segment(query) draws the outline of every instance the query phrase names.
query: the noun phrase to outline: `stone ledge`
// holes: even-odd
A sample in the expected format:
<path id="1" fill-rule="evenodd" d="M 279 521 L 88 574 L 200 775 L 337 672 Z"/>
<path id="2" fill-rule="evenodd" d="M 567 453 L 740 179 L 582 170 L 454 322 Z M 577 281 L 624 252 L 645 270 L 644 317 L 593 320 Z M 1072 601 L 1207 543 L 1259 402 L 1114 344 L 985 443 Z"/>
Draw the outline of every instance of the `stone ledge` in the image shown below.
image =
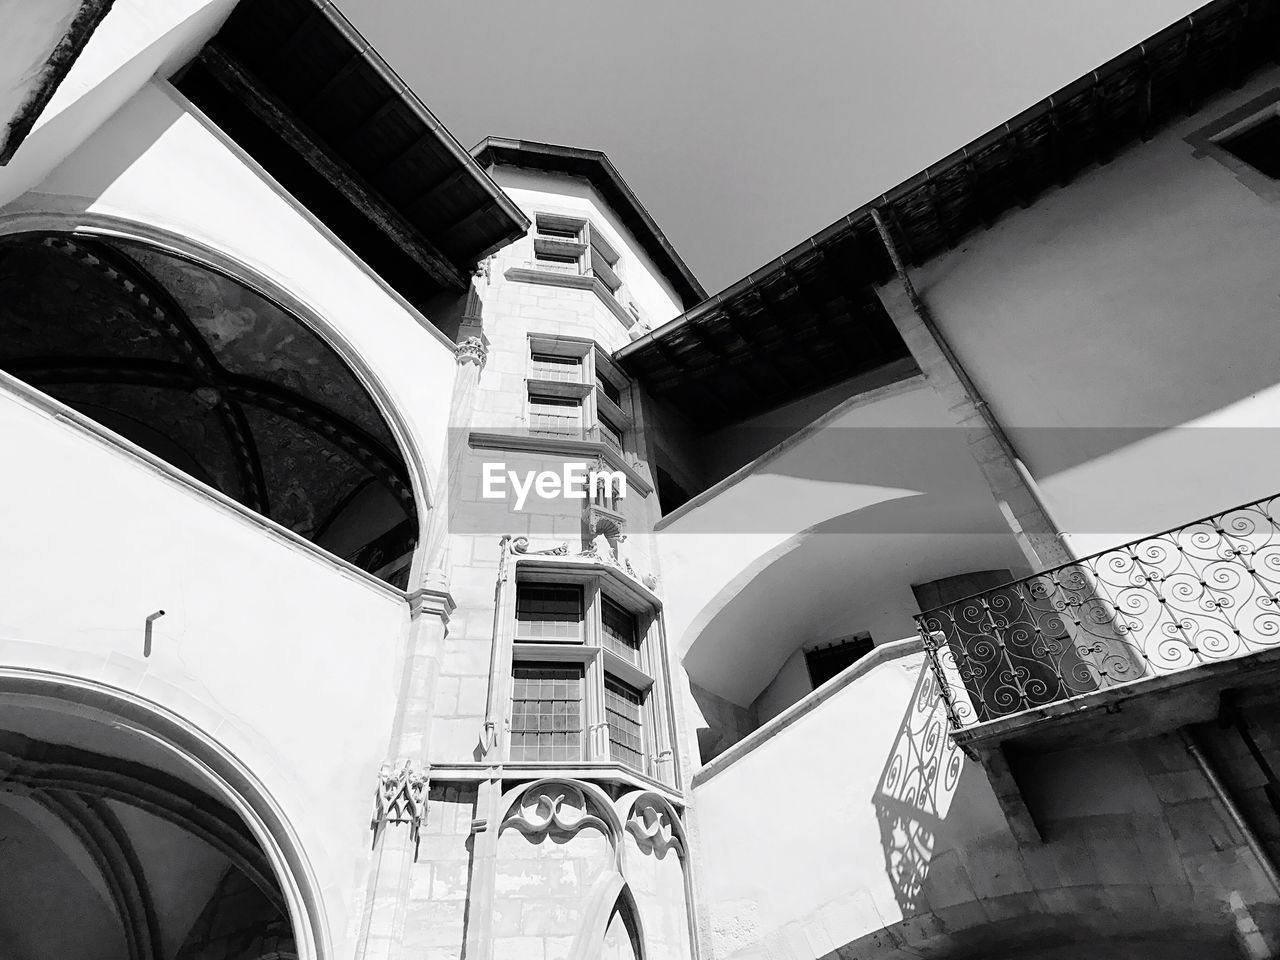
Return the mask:
<path id="1" fill-rule="evenodd" d="M 596 277 L 561 273 L 524 267 L 510 267 L 505 272 L 503 278 L 514 281 L 586 290 L 591 290 L 608 310 L 623 324 L 624 328 L 629 329 L 636 323 L 636 319 L 622 306 L 604 284 Z"/>

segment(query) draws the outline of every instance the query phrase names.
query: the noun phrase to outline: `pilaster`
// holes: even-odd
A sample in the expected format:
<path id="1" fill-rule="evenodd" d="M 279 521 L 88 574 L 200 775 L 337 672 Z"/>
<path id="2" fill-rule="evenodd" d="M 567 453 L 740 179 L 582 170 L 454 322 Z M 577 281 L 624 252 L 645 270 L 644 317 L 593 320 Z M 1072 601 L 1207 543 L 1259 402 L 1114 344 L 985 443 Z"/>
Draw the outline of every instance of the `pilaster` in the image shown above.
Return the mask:
<path id="1" fill-rule="evenodd" d="M 1073 557 L 1046 508 L 1032 477 L 985 401 L 978 393 L 905 277 L 899 277 L 877 288 L 877 295 L 931 386 L 943 400 L 955 424 L 966 431 L 968 447 L 1031 568 L 1038 571 L 1070 562 Z"/>

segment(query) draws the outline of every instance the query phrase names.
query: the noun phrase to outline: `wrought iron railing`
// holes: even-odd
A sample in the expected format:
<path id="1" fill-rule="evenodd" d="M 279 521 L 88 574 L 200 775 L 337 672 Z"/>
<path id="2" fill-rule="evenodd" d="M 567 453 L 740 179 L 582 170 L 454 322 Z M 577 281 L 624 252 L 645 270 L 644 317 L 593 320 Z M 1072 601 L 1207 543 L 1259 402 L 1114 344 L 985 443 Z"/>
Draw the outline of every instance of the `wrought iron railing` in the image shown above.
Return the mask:
<path id="1" fill-rule="evenodd" d="M 1092 692 L 1280 646 L 1280 527 L 1275 510 L 1280 494 L 1100 553 L 923 613 L 916 619 L 955 728 L 991 721 Z"/>

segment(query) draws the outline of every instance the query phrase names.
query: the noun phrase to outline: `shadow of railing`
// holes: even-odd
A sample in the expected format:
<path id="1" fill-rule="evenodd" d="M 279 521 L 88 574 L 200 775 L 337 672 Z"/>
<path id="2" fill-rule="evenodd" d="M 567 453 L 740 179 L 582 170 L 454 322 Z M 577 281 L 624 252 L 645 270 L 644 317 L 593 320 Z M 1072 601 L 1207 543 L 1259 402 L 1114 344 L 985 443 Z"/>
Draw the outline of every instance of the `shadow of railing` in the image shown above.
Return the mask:
<path id="1" fill-rule="evenodd" d="M 933 671 L 922 665 L 917 682 L 873 798 L 887 871 L 903 916 L 911 916 L 922 908 L 921 895 L 942 823 L 946 818 L 963 771 L 964 756 L 949 734 L 946 706 Z"/>

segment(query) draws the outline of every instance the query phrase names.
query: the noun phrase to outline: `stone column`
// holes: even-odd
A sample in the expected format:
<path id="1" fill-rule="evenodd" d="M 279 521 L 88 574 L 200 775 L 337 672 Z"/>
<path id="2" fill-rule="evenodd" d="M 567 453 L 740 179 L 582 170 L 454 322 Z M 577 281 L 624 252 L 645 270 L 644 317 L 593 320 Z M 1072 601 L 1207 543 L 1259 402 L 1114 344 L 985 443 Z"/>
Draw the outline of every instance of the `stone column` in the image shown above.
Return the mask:
<path id="1" fill-rule="evenodd" d="M 409 593 L 411 619 L 394 722 L 386 759 L 377 778 L 373 823 L 374 849 L 356 956 L 362 960 L 398 960 L 402 956 L 408 919 L 412 867 L 417 856 L 419 830 L 425 816 L 429 789 L 428 751 L 434 699 L 449 618 L 455 607 L 450 591 L 450 508 L 456 498 L 479 377 L 487 355 L 487 343 L 480 324 L 478 292 L 472 287 L 456 351 L 457 366 L 446 439 L 428 525 L 426 551 L 428 559 L 425 583 Z"/>
<path id="2" fill-rule="evenodd" d="M 1000 509 L 1034 572 L 1064 564 L 1074 559 L 1042 501 L 1030 475 L 986 403 L 973 386 L 908 282 L 899 277 L 876 289 L 878 296 L 927 380 L 943 400 L 956 424 L 966 430 L 969 449 L 983 474 Z"/>
<path id="3" fill-rule="evenodd" d="M 374 848 L 356 955 L 363 960 L 397 960 L 401 955 L 405 933 L 412 865 L 416 861 L 419 831 L 425 815 L 429 790 L 429 768 L 426 761 L 432 701 L 449 616 L 455 606 L 447 590 L 431 584 L 416 592 L 411 604 L 411 618 L 401 684 L 389 750 L 375 783 Z"/>

